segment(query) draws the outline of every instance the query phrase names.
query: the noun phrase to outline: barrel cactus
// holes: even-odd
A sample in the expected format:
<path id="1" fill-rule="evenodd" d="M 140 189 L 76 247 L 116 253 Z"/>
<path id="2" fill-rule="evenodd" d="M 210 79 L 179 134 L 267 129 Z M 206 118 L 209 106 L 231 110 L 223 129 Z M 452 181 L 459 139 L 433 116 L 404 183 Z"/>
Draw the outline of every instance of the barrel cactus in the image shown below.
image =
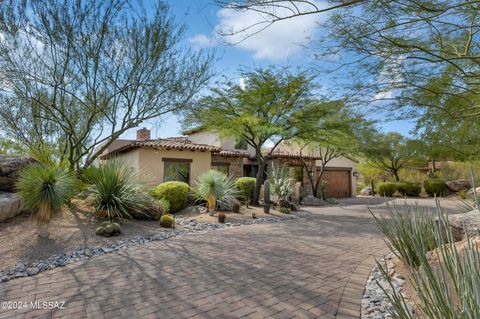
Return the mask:
<path id="1" fill-rule="evenodd" d="M 170 215 L 162 215 L 160 219 L 160 226 L 166 228 L 172 228 L 173 226 L 174 221 L 172 216 Z"/>

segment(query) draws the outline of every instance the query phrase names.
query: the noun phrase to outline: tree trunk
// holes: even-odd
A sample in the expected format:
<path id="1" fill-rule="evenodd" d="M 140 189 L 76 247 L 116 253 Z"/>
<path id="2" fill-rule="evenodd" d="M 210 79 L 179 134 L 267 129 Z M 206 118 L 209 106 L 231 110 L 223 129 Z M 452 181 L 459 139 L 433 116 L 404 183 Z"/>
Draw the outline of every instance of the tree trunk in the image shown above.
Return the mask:
<path id="1" fill-rule="evenodd" d="M 396 181 L 399 182 L 400 180 L 398 173 L 398 172 L 397 170 L 393 170 L 392 172 L 394 176 Z"/>
<path id="2" fill-rule="evenodd" d="M 319 175 L 316 180 L 316 182 L 314 188 L 312 188 L 312 192 L 314 197 L 317 197 L 318 195 L 318 191 L 321 179 L 323 175 L 324 171 L 323 166 L 322 168 Z"/>
<path id="3" fill-rule="evenodd" d="M 263 178 L 265 167 L 265 160 L 263 159 L 258 159 L 258 170 L 256 178 L 256 182 L 254 192 L 252 203 L 252 204 L 257 206 L 259 205 L 260 193 L 261 187 L 263 182 Z"/>

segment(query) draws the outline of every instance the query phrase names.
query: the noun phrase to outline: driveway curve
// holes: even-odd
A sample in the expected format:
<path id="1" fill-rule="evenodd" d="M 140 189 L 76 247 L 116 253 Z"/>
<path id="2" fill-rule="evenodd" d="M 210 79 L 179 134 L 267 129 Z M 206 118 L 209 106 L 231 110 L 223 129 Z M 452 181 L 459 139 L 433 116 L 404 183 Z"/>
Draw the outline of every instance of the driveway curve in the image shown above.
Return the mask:
<path id="1" fill-rule="evenodd" d="M 358 318 L 363 287 L 376 257 L 384 255 L 386 250 L 382 240 L 362 200 L 349 200 L 338 207 L 310 208 L 311 214 L 296 220 L 273 224 L 253 225 L 193 235 L 134 247 L 118 252 L 93 258 L 42 273 L 36 276 L 16 279 L 0 284 L 0 302 L 11 301 L 26 303 L 22 310 L 0 309 L 0 318 L 171 318 Z M 53 304 L 43 304 L 44 300 Z"/>

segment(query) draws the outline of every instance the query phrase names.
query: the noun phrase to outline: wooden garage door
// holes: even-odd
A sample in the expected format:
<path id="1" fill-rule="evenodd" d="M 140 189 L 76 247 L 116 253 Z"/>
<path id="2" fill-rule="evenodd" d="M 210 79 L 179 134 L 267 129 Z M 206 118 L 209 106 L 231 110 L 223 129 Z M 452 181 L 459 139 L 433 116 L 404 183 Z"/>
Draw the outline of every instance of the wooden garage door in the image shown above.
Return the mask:
<path id="1" fill-rule="evenodd" d="M 327 198 L 342 198 L 351 197 L 351 190 L 350 171 L 346 170 L 325 170 L 321 179 L 327 181 Z"/>

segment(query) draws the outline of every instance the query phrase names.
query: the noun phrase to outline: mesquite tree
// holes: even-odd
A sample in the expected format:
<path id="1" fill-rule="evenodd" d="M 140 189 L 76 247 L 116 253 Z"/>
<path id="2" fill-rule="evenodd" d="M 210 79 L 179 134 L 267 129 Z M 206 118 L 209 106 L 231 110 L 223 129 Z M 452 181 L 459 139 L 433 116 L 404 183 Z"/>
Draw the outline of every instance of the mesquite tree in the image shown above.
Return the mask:
<path id="1" fill-rule="evenodd" d="M 98 1 L 94 0 L 36 1 L 9 0 L 0 2 L 0 122 L 3 133 L 22 142 L 31 152 L 47 159 L 65 163 L 72 169 L 80 169 L 91 164 L 112 142 L 127 130 L 138 126 L 144 121 L 157 118 L 169 112 L 177 111 L 191 99 L 209 78 L 210 57 L 179 45 L 186 28 L 176 23 L 167 4 L 161 1 L 146 10 L 140 1 L 120 0 Z"/>

